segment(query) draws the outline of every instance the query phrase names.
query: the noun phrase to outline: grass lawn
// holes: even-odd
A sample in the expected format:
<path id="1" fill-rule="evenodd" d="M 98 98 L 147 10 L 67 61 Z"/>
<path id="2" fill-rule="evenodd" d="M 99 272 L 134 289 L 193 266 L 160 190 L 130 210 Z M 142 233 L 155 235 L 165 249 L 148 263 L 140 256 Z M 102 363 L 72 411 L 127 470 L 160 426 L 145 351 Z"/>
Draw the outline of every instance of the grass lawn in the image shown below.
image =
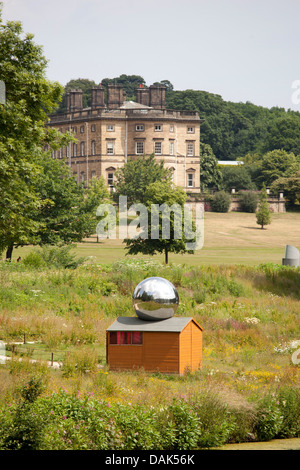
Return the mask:
<path id="1" fill-rule="evenodd" d="M 186 254 L 184 255 L 170 254 L 169 263 L 184 263 L 195 266 L 203 264 L 238 264 L 253 265 L 270 262 L 280 264 L 284 255 L 286 243 L 295 246 L 300 246 L 300 213 L 291 213 L 273 214 L 271 224 L 262 230 L 256 223 L 255 214 L 232 212 L 223 214 L 219 213 L 206 212 L 204 222 L 204 247 L 193 255 Z M 79 256 L 92 256 L 99 263 L 111 263 L 126 256 L 126 251 L 121 240 L 107 240 L 97 243 L 95 235 L 89 239 L 77 244 L 76 251 Z M 13 259 L 17 259 L 19 256 L 23 257 L 30 251 L 31 247 L 21 247 L 13 251 Z M 165 255 L 157 255 L 151 258 L 163 262 Z"/>

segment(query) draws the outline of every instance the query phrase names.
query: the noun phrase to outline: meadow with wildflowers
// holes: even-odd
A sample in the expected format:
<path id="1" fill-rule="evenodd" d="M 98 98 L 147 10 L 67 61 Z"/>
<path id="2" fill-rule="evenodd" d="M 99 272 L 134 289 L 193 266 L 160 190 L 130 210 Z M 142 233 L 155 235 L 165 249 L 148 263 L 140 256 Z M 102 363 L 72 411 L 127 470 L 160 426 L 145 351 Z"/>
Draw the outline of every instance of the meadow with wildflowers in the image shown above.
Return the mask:
<path id="1" fill-rule="evenodd" d="M 0 263 L 0 339 L 5 345 L 6 360 L 0 363 L 0 449 L 191 449 L 215 447 L 232 442 L 243 442 L 281 438 L 300 437 L 300 369 L 297 353 L 299 348 L 300 314 L 299 293 L 300 269 L 271 264 L 253 266 L 239 265 L 214 265 L 192 266 L 180 264 L 165 265 L 154 259 L 134 258 L 122 259 L 110 264 L 100 264 L 90 260 L 67 267 L 39 264 L 36 257 L 31 255 L 21 262 Z M 105 361 L 105 331 L 118 315 L 134 316 L 131 297 L 136 284 L 150 275 L 168 278 L 177 288 L 181 300 L 177 315 L 194 317 L 204 329 L 203 369 L 180 376 L 147 373 L 143 370 L 117 372 L 108 370 Z M 51 360 L 58 363 L 59 367 L 51 367 Z"/>

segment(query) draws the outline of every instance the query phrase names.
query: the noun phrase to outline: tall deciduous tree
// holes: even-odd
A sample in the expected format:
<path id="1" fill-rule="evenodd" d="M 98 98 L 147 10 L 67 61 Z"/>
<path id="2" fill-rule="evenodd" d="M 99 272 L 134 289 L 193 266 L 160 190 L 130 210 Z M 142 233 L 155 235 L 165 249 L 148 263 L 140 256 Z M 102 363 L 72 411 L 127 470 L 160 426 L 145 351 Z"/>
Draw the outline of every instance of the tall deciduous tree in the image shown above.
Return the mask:
<path id="1" fill-rule="evenodd" d="M 38 244 L 50 244 L 80 242 L 84 238 L 89 236 L 96 231 L 97 220 L 96 211 L 99 204 L 109 201 L 109 193 L 103 177 L 99 179 L 93 178 L 90 182 L 88 188 L 84 188 L 83 185 L 78 185 L 74 177 L 70 175 L 69 169 L 63 161 L 59 160 L 52 160 L 46 152 L 40 159 L 42 171 L 37 177 L 34 185 L 35 189 L 41 200 L 42 204 L 32 215 L 33 220 L 40 223 L 40 227 L 37 232 L 34 241 Z"/>
<path id="2" fill-rule="evenodd" d="M 200 152 L 201 164 L 200 171 L 201 175 L 200 180 L 201 189 L 204 190 L 208 188 L 215 188 L 219 189 L 222 181 L 222 173 L 218 165 L 218 161 L 213 152 L 209 144 L 200 143 Z"/>
<path id="3" fill-rule="evenodd" d="M 290 205 L 294 206 L 296 202 L 300 203 L 300 171 L 296 171 L 295 173 L 289 176 L 279 178 L 272 183 L 271 188 L 272 193 L 279 193 L 279 191 L 283 191 L 286 199 L 288 199 Z"/>
<path id="4" fill-rule="evenodd" d="M 226 191 L 231 191 L 233 187 L 236 191 L 245 190 L 256 190 L 256 185 L 252 182 L 251 177 L 245 166 L 241 165 L 235 166 L 225 166 L 221 167 L 222 179 L 222 183 L 221 187 Z"/>
<path id="5" fill-rule="evenodd" d="M 47 62 L 42 52 L 42 48 L 34 43 L 32 34 L 23 34 L 21 23 L 10 21 L 4 24 L 0 13 L 0 62 L 1 78 L 6 84 L 6 104 L 0 105 L 0 253 L 6 248 L 9 259 L 14 244 L 27 243 L 37 233 L 40 223 L 31 218 L 32 212 L 40 208 L 42 203 L 34 188 L 33 181 L 41 171 L 36 159 L 41 155 L 46 138 L 45 122 L 48 114 L 54 109 L 62 94 L 62 87 L 56 82 L 50 82 L 45 76 Z M 49 133 L 48 142 L 52 139 Z"/>
<path id="6" fill-rule="evenodd" d="M 184 206 L 187 196 L 183 189 L 178 187 L 173 187 L 169 181 L 157 181 L 149 185 L 145 193 L 145 205 L 147 212 L 141 219 L 140 234 L 134 238 L 129 238 L 124 241 L 129 254 L 136 254 L 141 253 L 151 255 L 158 253 L 164 253 L 165 257 L 165 263 L 168 265 L 169 253 L 193 253 L 194 249 L 188 249 L 187 243 L 195 240 L 196 233 L 195 228 L 191 221 L 187 225 L 185 217 L 189 217 L 184 210 Z M 137 210 L 140 210 L 138 205 Z"/>
<path id="7" fill-rule="evenodd" d="M 116 171 L 116 178 L 114 198 L 117 202 L 120 195 L 121 196 L 127 196 L 128 205 L 139 202 L 140 203 L 145 202 L 145 198 L 146 192 L 150 184 L 159 181 L 167 180 L 170 181 L 170 171 L 164 167 L 163 161 L 159 162 L 156 160 L 154 154 L 151 155 L 138 157 L 137 159 L 128 161 L 122 168 Z"/>
<path id="8" fill-rule="evenodd" d="M 287 176 L 291 174 L 300 169 L 300 163 L 294 154 L 295 153 L 289 153 L 283 150 L 274 150 L 264 154 L 260 162 L 260 174 L 257 179 L 262 183 L 266 185 L 271 185 L 273 181 L 283 176 Z"/>
<path id="9" fill-rule="evenodd" d="M 51 159 L 51 150 L 66 146 L 73 138 L 68 133 L 62 134 L 55 129 L 46 129 L 45 123 L 48 119 L 47 114 L 55 108 L 63 90 L 59 84 L 48 81 L 45 76 L 47 62 L 42 53 L 41 47 L 34 44 L 32 35 L 28 34 L 24 37 L 20 22 L 9 22 L 5 25 L 0 21 L 0 54 L 1 76 L 6 85 L 6 105 L 0 105 L 0 253 L 6 249 L 7 260 L 11 258 L 13 247 L 26 244 L 52 244 L 60 242 L 67 243 L 81 240 L 96 230 L 96 208 L 109 196 L 103 180 L 92 181 L 86 190 L 77 184 L 64 162 Z"/>

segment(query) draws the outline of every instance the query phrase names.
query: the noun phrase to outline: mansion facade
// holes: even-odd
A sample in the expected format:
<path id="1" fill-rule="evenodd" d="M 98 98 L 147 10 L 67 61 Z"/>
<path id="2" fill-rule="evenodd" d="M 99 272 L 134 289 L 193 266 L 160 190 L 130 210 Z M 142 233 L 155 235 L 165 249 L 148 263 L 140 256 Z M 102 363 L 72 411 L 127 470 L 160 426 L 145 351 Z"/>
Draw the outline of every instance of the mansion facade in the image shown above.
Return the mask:
<path id="1" fill-rule="evenodd" d="M 70 167 L 70 171 L 78 181 L 88 184 L 91 178 L 103 176 L 112 191 L 114 187 L 115 171 L 124 165 L 128 160 L 154 153 L 157 160 L 163 160 L 166 167 L 171 169 L 174 184 L 183 187 L 188 193 L 200 193 L 200 124 L 203 122 L 196 111 L 179 111 L 166 109 L 165 100 L 165 87 L 152 85 L 148 88 L 141 87 L 136 90 L 136 102 L 127 101 L 121 85 L 108 85 L 107 91 L 100 85 L 92 88 L 92 97 L 91 108 L 82 108 L 82 90 L 73 90 L 67 94 L 67 113 L 51 115 L 47 126 L 58 128 L 62 132 L 71 131 L 76 139 L 76 143 L 71 143 L 66 147 L 53 152 L 53 158 L 64 159 Z"/>

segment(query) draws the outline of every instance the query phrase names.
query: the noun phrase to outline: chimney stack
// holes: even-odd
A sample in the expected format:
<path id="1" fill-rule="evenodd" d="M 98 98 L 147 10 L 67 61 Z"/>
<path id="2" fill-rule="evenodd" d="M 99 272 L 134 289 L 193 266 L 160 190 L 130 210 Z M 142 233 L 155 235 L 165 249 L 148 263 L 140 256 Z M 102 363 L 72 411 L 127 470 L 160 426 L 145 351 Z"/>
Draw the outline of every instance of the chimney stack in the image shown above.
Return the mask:
<path id="1" fill-rule="evenodd" d="M 104 94 L 104 88 L 100 85 L 92 88 L 92 92 L 91 107 L 92 109 L 103 108 L 105 107 Z"/>
<path id="2" fill-rule="evenodd" d="M 150 97 L 149 102 L 149 106 L 155 109 L 165 109 L 166 105 L 165 104 L 165 97 L 166 87 L 163 85 L 151 85 L 149 89 L 149 95 Z"/>
<path id="3" fill-rule="evenodd" d="M 120 108 L 123 104 L 124 100 L 124 94 L 122 85 L 108 85 L 107 88 L 107 108 L 110 109 L 116 109 Z"/>
<path id="4" fill-rule="evenodd" d="M 149 106 L 149 89 L 142 86 L 140 86 L 136 91 L 136 99 L 137 103 L 147 106 Z"/>
<path id="5" fill-rule="evenodd" d="M 67 111 L 69 112 L 73 112 L 82 109 L 83 106 L 82 101 L 82 95 L 83 93 L 81 89 L 75 89 L 77 90 L 72 90 L 68 93 L 67 94 Z"/>

